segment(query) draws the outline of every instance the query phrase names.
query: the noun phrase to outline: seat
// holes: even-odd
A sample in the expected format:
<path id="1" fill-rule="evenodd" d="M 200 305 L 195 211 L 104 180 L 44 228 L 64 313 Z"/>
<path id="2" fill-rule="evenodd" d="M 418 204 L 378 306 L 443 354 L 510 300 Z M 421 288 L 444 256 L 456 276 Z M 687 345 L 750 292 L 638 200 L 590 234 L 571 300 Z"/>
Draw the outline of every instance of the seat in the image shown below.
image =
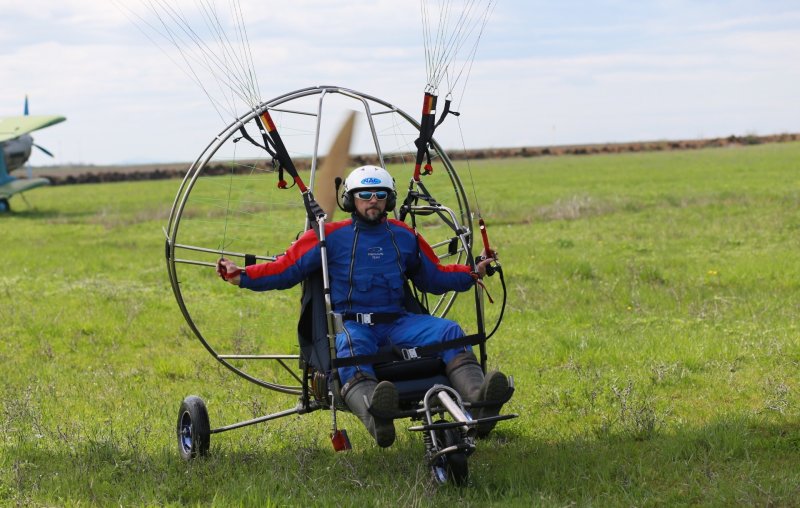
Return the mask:
<path id="1" fill-rule="evenodd" d="M 449 385 L 449 381 L 446 375 L 444 362 L 439 357 L 423 357 L 415 359 L 399 359 L 395 361 L 374 364 L 373 368 L 379 381 L 387 380 L 392 382 L 397 388 L 401 406 L 412 406 L 419 402 L 430 388 L 436 384 Z M 380 349 L 379 353 L 392 351 L 391 345 Z"/>
<path id="2" fill-rule="evenodd" d="M 327 324 L 322 274 L 320 270 L 304 281 L 301 302 L 301 310 L 297 328 L 302 362 L 321 374 L 331 372 L 331 361 L 327 333 Z M 444 364 L 439 357 L 426 357 L 411 359 L 403 359 L 401 351 L 394 349 L 397 360 L 373 364 L 378 380 L 387 380 L 395 384 L 403 407 L 413 406 L 420 401 L 429 388 L 436 384 L 449 385 Z M 408 283 L 405 284 L 405 306 L 409 312 L 427 313 L 425 309 L 414 297 Z M 334 373 L 332 381 L 336 384 L 333 392 L 339 406 L 344 404 L 339 399 L 340 382 Z M 392 345 L 380 349 L 379 353 L 393 353 Z"/>

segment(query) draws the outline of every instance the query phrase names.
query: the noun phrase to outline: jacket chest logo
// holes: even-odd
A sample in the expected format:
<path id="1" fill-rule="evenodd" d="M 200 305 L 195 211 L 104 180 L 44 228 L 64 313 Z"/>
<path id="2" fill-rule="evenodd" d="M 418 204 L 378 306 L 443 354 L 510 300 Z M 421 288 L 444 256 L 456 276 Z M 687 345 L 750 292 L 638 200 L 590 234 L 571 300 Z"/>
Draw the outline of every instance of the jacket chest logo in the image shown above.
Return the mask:
<path id="1" fill-rule="evenodd" d="M 367 253 L 368 257 L 374 261 L 376 261 L 380 260 L 383 256 L 383 248 L 378 246 L 374 247 L 370 247 L 367 251 Z"/>

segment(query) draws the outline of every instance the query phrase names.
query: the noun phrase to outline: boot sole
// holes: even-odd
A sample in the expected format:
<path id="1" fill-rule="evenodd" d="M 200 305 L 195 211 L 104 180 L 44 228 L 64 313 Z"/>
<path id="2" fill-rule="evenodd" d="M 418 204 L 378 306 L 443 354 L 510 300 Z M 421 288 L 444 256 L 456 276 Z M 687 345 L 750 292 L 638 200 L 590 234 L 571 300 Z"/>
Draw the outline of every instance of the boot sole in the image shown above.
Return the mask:
<path id="1" fill-rule="evenodd" d="M 376 386 L 372 399 L 371 406 L 381 412 L 391 413 L 397 411 L 399 406 L 399 396 L 395 387 L 391 382 L 383 381 Z M 396 434 L 393 420 L 387 420 L 374 417 L 375 438 L 377 443 L 380 447 L 387 447 L 392 445 L 396 438 Z"/>

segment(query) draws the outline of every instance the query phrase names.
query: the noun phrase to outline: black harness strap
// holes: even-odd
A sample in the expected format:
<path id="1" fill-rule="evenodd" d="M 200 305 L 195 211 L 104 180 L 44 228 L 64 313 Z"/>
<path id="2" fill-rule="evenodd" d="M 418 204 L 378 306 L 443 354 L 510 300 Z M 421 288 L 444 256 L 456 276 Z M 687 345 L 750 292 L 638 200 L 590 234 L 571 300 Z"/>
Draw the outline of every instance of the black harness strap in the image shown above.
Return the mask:
<path id="1" fill-rule="evenodd" d="M 355 321 L 361 324 L 392 324 L 405 314 L 397 313 L 343 313 L 341 318 L 345 321 Z"/>
<path id="2" fill-rule="evenodd" d="M 432 171 L 428 146 L 433 136 L 436 126 L 435 112 L 436 108 L 437 96 L 427 91 L 424 96 L 422 116 L 420 124 L 419 136 L 414 142 L 417 149 L 415 164 L 414 180 L 419 182 L 420 178 L 423 159 L 427 159 L 427 164 L 425 168 L 425 175 Z"/>
<path id="3" fill-rule="evenodd" d="M 424 96 L 422 116 L 420 126 L 419 136 L 414 142 L 417 149 L 415 164 L 414 180 L 419 182 L 422 174 L 431 174 L 433 170 L 431 161 L 430 146 L 435 130 L 444 120 L 450 113 L 457 117 L 460 113 L 450 110 L 451 100 L 446 98 L 444 108 L 437 122 L 435 117 L 436 113 L 437 96 L 427 91 Z M 422 165 L 424 159 L 427 163 L 424 167 L 424 172 Z"/>
<path id="4" fill-rule="evenodd" d="M 277 129 L 268 111 L 264 110 L 257 118 L 257 124 L 264 140 L 265 145 L 271 145 L 274 147 L 275 155 L 279 162 L 282 169 L 284 169 L 290 174 L 302 193 L 306 193 L 308 189 L 300 177 Z M 278 186 L 286 189 L 286 182 L 280 181 Z"/>
<path id="5" fill-rule="evenodd" d="M 450 107 L 451 103 L 451 99 L 445 99 L 445 106 L 443 111 L 439 119 L 435 124 L 434 129 L 440 125 L 448 114 L 452 114 L 455 116 L 460 116 L 460 113 L 455 111 L 451 111 Z"/>
<path id="6" fill-rule="evenodd" d="M 409 355 L 403 351 L 414 351 L 414 357 L 426 357 L 435 356 L 435 354 L 445 350 L 454 349 L 465 346 L 474 346 L 485 342 L 486 338 L 484 334 L 473 334 L 456 339 L 432 345 L 406 349 L 396 348 L 392 351 L 374 354 L 375 355 L 362 355 L 332 359 L 331 364 L 332 368 L 347 367 L 366 364 L 372 364 L 396 361 L 403 359 L 408 359 Z"/>
<path id="7" fill-rule="evenodd" d="M 286 181 L 283 178 L 283 171 L 287 171 L 303 195 L 303 200 L 309 219 L 313 222 L 315 219 L 324 215 L 324 211 L 315 200 L 300 176 L 288 151 L 268 110 L 264 110 L 259 116 L 256 116 L 256 123 L 261 133 L 264 143 L 265 148 L 273 157 L 273 159 L 278 161 L 279 179 L 278 187 L 282 189 L 289 188 Z M 245 136 L 247 131 L 242 130 Z"/>
<path id="8" fill-rule="evenodd" d="M 277 156 L 274 150 L 270 147 L 269 138 L 265 138 L 265 145 L 260 144 L 251 137 L 243 125 L 239 130 L 242 135 L 242 137 L 248 141 L 255 146 L 259 148 L 263 149 L 273 157 L 273 159 L 277 159 Z"/>

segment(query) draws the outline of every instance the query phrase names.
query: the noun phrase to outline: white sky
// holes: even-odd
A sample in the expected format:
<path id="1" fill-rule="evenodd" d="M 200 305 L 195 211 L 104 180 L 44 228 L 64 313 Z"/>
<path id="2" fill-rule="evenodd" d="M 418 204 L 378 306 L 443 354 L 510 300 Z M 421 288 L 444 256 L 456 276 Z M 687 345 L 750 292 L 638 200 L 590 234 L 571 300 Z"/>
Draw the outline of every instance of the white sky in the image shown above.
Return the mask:
<path id="1" fill-rule="evenodd" d="M 800 4 L 795 1 L 686 0 L 658 1 L 602 0 L 592 2 L 500 0 L 484 34 L 459 108 L 467 147 L 529 146 L 800 132 Z M 0 115 L 21 115 L 24 95 L 30 95 L 31 114 L 64 114 L 68 122 L 35 134 L 36 141 L 56 153 L 58 163 L 118 163 L 192 160 L 225 124 L 200 89 L 166 55 L 140 33 L 115 4 L 106 0 L 0 0 Z M 425 78 L 419 1 L 404 0 L 241 0 L 264 100 L 313 84 L 339 85 L 377 96 L 415 115 L 420 109 Z M 50 159 L 38 153 L 30 159 L 34 166 L 53 163 Z M 216 0 L 221 9 L 230 0 Z"/>

